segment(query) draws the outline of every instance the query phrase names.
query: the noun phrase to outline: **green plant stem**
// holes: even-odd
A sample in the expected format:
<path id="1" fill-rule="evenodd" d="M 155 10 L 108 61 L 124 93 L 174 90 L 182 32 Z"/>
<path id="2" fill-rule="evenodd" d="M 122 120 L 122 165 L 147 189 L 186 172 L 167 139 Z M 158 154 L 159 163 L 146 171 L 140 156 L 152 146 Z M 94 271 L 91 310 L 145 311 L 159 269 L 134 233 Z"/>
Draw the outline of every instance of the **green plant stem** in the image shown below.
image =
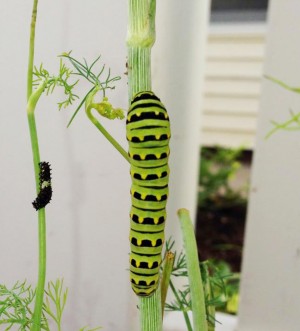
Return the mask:
<path id="1" fill-rule="evenodd" d="M 36 193 L 39 194 L 39 167 L 40 157 L 37 132 L 34 113 L 36 105 L 45 88 L 46 82 L 43 82 L 33 93 L 33 72 L 34 54 L 35 32 L 37 13 L 38 0 L 34 0 L 33 3 L 32 16 L 30 30 L 29 57 L 28 63 L 27 84 L 27 114 L 30 134 L 34 168 L 36 188 Z M 46 272 L 46 224 L 45 209 L 43 208 L 38 211 L 38 233 L 39 249 L 38 280 L 36 290 L 35 303 L 31 331 L 39 331 L 41 328 L 41 321 L 43 301 Z"/>
<path id="2" fill-rule="evenodd" d="M 86 112 L 86 113 L 88 117 L 91 121 L 105 137 L 120 153 L 130 164 L 130 159 L 127 152 L 123 149 L 121 145 L 113 138 L 101 124 L 93 115 L 92 112 L 92 105 L 91 105 L 87 107 Z"/>
<path id="3" fill-rule="evenodd" d="M 180 298 L 172 281 L 170 281 L 170 287 L 176 299 L 178 304 L 179 304 L 180 309 L 182 312 L 183 313 L 186 324 L 188 331 L 193 331 L 193 329 L 187 312 L 184 308 L 181 302 L 181 298 Z"/>
<path id="4" fill-rule="evenodd" d="M 142 331 L 161 331 L 162 329 L 161 303 L 161 296 L 160 285 L 158 288 L 151 297 L 143 298 L 140 299 L 140 302 L 139 307 L 141 315 L 140 316 L 140 326 Z"/>
<path id="5" fill-rule="evenodd" d="M 164 308 L 167 295 L 168 287 L 169 287 L 170 279 L 173 268 L 174 263 L 175 255 L 173 252 L 169 251 L 166 253 L 165 260 L 163 270 L 162 278 L 161 283 L 161 301 L 162 313 L 162 317 L 163 319 L 164 312 Z"/>
<path id="6" fill-rule="evenodd" d="M 129 0 L 129 8 L 128 31 L 127 39 L 128 55 L 128 71 L 129 101 L 138 91 L 144 91 L 151 90 L 151 48 L 155 41 L 155 20 L 156 0 Z M 162 331 L 161 299 L 160 288 L 150 297 L 139 297 L 140 301 L 140 321 L 141 331 Z"/>
<path id="7" fill-rule="evenodd" d="M 191 297 L 192 304 L 193 320 L 193 331 L 208 331 L 207 324 L 205 302 L 204 292 L 199 264 L 197 246 L 193 227 L 188 210 L 184 209 L 181 209 L 178 211 L 185 250 L 189 281 Z"/>
<path id="8" fill-rule="evenodd" d="M 205 263 L 203 266 L 205 274 L 204 279 L 206 279 L 205 286 L 205 294 L 207 301 L 213 300 L 214 299 L 210 281 L 210 277 L 208 267 Z M 215 306 L 212 304 L 211 304 L 207 306 L 207 313 L 208 317 L 207 319 L 208 327 L 208 331 L 215 331 Z"/>
<path id="9" fill-rule="evenodd" d="M 155 20 L 156 0 L 129 0 L 129 16 L 127 44 L 128 50 L 128 76 L 129 96 L 130 100 L 137 92 L 151 90 L 151 49 L 155 41 Z"/>
<path id="10" fill-rule="evenodd" d="M 37 12 L 38 0 L 34 0 L 33 3 L 32 14 L 30 30 L 30 34 L 29 53 L 28 63 L 27 84 L 27 101 L 28 101 L 32 93 L 33 84 L 32 83 L 33 78 L 32 71 L 33 73 L 34 59 L 34 55 L 35 35 L 35 28 L 36 24 Z"/>

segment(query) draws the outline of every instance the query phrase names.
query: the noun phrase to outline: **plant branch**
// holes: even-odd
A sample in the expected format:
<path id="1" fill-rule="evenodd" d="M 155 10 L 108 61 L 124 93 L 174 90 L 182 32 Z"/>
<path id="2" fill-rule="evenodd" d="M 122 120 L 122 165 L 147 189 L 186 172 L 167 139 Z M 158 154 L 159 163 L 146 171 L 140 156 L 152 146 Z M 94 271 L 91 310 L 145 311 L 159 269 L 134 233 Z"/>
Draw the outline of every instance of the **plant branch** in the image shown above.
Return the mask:
<path id="1" fill-rule="evenodd" d="M 30 133 L 34 167 L 36 187 L 37 194 L 39 190 L 39 168 L 40 156 L 39 151 L 38 138 L 35 121 L 34 112 L 37 103 L 45 87 L 45 81 L 39 85 L 38 89 L 33 93 L 33 72 L 34 54 L 35 34 L 35 30 L 37 15 L 38 0 L 34 0 L 33 5 L 30 33 L 29 54 L 27 77 L 27 114 Z M 39 331 L 41 328 L 41 320 L 44 291 L 46 272 L 46 229 L 45 208 L 43 208 L 38 211 L 38 227 L 39 253 L 38 276 L 38 281 L 36 290 L 35 303 L 31 331 Z"/>
<path id="2" fill-rule="evenodd" d="M 174 285 L 172 281 L 170 281 L 170 287 L 174 295 L 177 302 L 179 308 L 182 312 L 183 313 L 187 328 L 188 328 L 188 331 L 193 331 L 193 329 L 187 312 L 182 304 L 181 299 L 178 294 Z"/>
<path id="3" fill-rule="evenodd" d="M 192 223 L 189 214 L 188 210 L 184 209 L 180 209 L 178 212 L 186 255 L 186 260 L 188 272 L 193 314 L 193 321 L 194 331 L 207 331 L 207 323 L 206 314 L 205 299 L 201 275 L 199 266 L 198 253 L 197 246 Z"/>
<path id="4" fill-rule="evenodd" d="M 164 308 L 166 300 L 167 294 L 168 289 L 170 281 L 170 277 L 172 273 L 174 263 L 175 255 L 173 252 L 169 251 L 168 251 L 165 256 L 165 260 L 164 264 L 162 277 L 161 284 L 161 298 L 162 314 L 162 318 L 164 314 Z"/>
<path id="5" fill-rule="evenodd" d="M 32 93 L 32 89 L 33 85 L 32 83 L 33 79 L 33 73 L 34 55 L 35 35 L 35 28 L 36 24 L 37 12 L 38 0 L 34 0 L 33 5 L 32 12 L 32 16 L 30 30 L 30 37 L 29 54 L 28 63 L 27 84 L 27 100 L 29 99 Z"/>

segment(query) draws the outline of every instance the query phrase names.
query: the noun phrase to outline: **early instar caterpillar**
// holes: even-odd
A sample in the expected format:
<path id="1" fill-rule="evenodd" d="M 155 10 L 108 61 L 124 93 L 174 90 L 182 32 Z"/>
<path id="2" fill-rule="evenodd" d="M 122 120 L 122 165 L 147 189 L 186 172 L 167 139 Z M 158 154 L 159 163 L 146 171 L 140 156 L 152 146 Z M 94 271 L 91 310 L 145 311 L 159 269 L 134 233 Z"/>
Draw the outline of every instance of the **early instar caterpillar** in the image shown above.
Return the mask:
<path id="1" fill-rule="evenodd" d="M 40 162 L 39 165 L 40 172 L 39 175 L 40 190 L 37 197 L 36 198 L 32 203 L 33 207 L 37 210 L 38 210 L 45 207 L 51 200 L 52 196 L 51 177 L 51 170 L 50 166 L 48 162 Z"/>

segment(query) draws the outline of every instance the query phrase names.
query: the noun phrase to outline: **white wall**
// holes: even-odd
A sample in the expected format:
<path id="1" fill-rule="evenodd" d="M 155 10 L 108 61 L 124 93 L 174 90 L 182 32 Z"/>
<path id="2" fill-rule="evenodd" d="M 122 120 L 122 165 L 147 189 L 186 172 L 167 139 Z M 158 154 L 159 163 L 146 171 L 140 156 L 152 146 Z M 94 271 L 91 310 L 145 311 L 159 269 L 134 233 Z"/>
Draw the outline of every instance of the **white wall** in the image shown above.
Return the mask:
<path id="1" fill-rule="evenodd" d="M 181 0 L 158 1 L 157 14 L 157 41 L 153 51 L 153 89 L 161 92 L 161 97 L 170 112 L 172 136 L 171 143 L 170 166 L 171 170 L 170 179 L 170 187 L 171 191 L 168 206 L 169 214 L 167 228 L 176 239 L 180 242 L 179 225 L 176 212 L 180 208 L 189 208 L 193 221 L 196 213 L 198 178 L 199 147 L 201 120 L 201 112 L 203 99 L 202 94 L 204 78 L 204 72 L 210 1 L 200 1 L 188 0 L 183 7 Z"/>
<path id="2" fill-rule="evenodd" d="M 279 132 L 266 141 L 266 135 L 272 127 L 270 120 L 282 122 L 289 118 L 289 108 L 296 112 L 300 112 L 300 96 L 285 90 L 267 80 L 264 80 L 258 122 L 258 130 L 253 168 L 243 267 L 242 278 L 241 304 L 239 318 L 239 331 L 280 331 L 284 330 L 295 331 L 299 330 L 300 280 L 300 206 L 299 202 L 300 192 L 300 132 Z M 287 0 L 283 1 L 270 1 L 269 22 L 264 73 L 275 77 L 293 86 L 299 86 L 300 59 L 300 48 L 299 37 L 300 31 L 299 20 L 300 4 L 298 0 Z"/>
<path id="3" fill-rule="evenodd" d="M 69 299 L 65 316 L 68 328 L 75 330 L 84 325 L 102 326 L 107 330 L 133 330 L 137 311 L 128 279 L 128 214 L 130 206 L 129 189 L 130 185 L 129 168 L 123 159 L 104 139 L 81 112 L 67 131 L 66 126 L 73 109 L 57 111 L 56 102 L 62 96 L 60 92 L 54 97 L 43 97 L 37 108 L 37 126 L 40 139 L 41 159 L 51 163 L 53 170 L 53 200 L 47 208 L 48 260 L 47 279 L 52 280 L 63 276 L 69 289 Z M 1 98 L 0 125 L 0 224 L 1 228 L 0 253 L 0 283 L 12 284 L 17 280 L 25 279 L 32 284 L 36 283 L 37 265 L 37 224 L 36 213 L 31 204 L 35 197 L 35 190 L 30 143 L 25 109 L 26 105 L 26 78 L 29 29 L 32 0 L 17 0 L 0 2 L 0 66 L 1 70 L 0 91 Z M 172 123 L 173 135 L 171 165 L 172 170 L 169 225 L 174 234 L 178 223 L 175 210 L 181 207 L 188 207 L 194 215 L 196 199 L 200 97 L 202 74 L 201 70 L 208 4 L 190 0 L 190 5 L 183 8 L 178 0 L 158 2 L 157 40 L 153 63 L 154 88 L 170 109 L 171 116 L 176 117 Z M 127 79 L 125 75 L 126 49 L 127 2 L 122 0 L 115 1 L 105 0 L 60 0 L 46 1 L 40 0 L 36 39 L 36 64 L 43 62 L 45 67 L 54 72 L 58 65 L 57 55 L 64 51 L 73 50 L 74 55 L 92 60 L 100 53 L 104 62 L 112 68 L 112 73 L 121 75 L 122 79 L 115 92 L 109 94 L 114 104 L 127 109 Z M 104 123 L 126 149 L 125 122 Z"/>
<path id="4" fill-rule="evenodd" d="M 128 166 L 97 131 L 82 112 L 78 116 L 70 128 L 65 129 L 73 109 L 58 111 L 55 102 L 63 96 L 59 92 L 55 97 L 43 98 L 37 109 L 37 126 L 40 138 L 41 159 L 51 163 L 53 170 L 53 199 L 47 210 L 48 254 L 47 280 L 63 277 L 70 291 L 65 317 L 69 329 L 77 330 L 83 325 L 102 326 L 107 330 L 122 330 L 129 322 L 128 309 L 131 292 L 128 280 L 128 215 L 130 202 Z M 31 150 L 25 109 L 26 105 L 26 77 L 29 29 L 32 0 L 1 1 L 0 9 L 1 53 L 0 58 L 1 76 L 0 149 L 0 220 L 1 226 L 0 255 L 1 262 L 0 281 L 9 284 L 26 278 L 29 283 L 36 284 L 37 236 L 37 224 L 36 213 L 31 204 L 35 197 Z M 111 67 L 114 74 L 119 74 L 123 77 L 116 92 L 110 94 L 116 105 L 127 108 L 127 92 L 125 71 L 126 55 L 125 41 L 127 24 L 127 5 L 125 1 L 94 0 L 82 1 L 40 0 L 36 39 L 36 64 L 43 62 L 45 67 L 54 72 L 59 65 L 57 55 L 64 51 L 73 50 L 73 55 L 91 60 L 101 53 L 104 62 Z M 115 136 L 126 147 L 124 122 L 106 123 Z"/>

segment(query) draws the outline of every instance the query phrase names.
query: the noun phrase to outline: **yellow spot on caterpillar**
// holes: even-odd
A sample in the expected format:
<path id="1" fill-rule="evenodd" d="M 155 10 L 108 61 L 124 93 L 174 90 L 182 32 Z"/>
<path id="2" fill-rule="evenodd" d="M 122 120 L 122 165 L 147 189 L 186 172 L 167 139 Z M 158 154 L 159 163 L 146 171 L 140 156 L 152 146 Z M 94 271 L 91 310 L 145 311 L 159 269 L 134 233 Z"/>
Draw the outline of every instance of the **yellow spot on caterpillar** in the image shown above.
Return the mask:
<path id="1" fill-rule="evenodd" d="M 140 266 L 140 262 L 138 261 L 136 261 L 136 267 L 139 268 Z"/>
<path id="2" fill-rule="evenodd" d="M 137 239 L 137 245 L 140 246 L 142 245 L 142 240 L 141 239 Z"/>
<path id="3" fill-rule="evenodd" d="M 161 200 L 161 196 L 160 195 L 156 195 L 157 202 L 158 201 L 160 201 Z"/>
<path id="4" fill-rule="evenodd" d="M 155 219 L 154 217 L 154 224 L 157 225 L 159 221 L 160 220 L 156 217 Z"/>
<path id="5" fill-rule="evenodd" d="M 141 177 L 142 179 L 146 179 L 147 178 L 147 174 L 142 174 Z"/>
<path id="6" fill-rule="evenodd" d="M 146 156 L 145 154 L 141 154 L 140 156 L 141 160 L 145 160 Z"/>
<path id="7" fill-rule="evenodd" d="M 142 194 L 141 195 L 141 199 L 144 200 L 145 200 L 147 195 L 144 193 Z"/>
<path id="8" fill-rule="evenodd" d="M 164 115 L 165 119 L 169 118 L 168 117 L 168 114 L 166 112 Z"/>
<path id="9" fill-rule="evenodd" d="M 156 243 L 156 240 L 151 240 L 151 243 L 152 247 L 155 247 Z"/>
<path id="10" fill-rule="evenodd" d="M 141 225 L 143 223 L 144 219 L 143 217 L 138 217 L 138 221 Z"/>
<path id="11" fill-rule="evenodd" d="M 144 137 L 139 137 L 139 139 L 140 141 L 144 141 Z"/>
<path id="12" fill-rule="evenodd" d="M 161 136 L 162 135 L 155 135 L 156 140 L 159 140 Z"/>
<path id="13" fill-rule="evenodd" d="M 159 159 L 161 158 L 161 154 L 155 154 L 156 158 Z"/>
<path id="14" fill-rule="evenodd" d="M 155 111 L 155 115 L 159 115 L 159 111 Z"/>
<path id="15" fill-rule="evenodd" d="M 136 114 L 139 118 L 141 116 L 141 112 L 137 112 Z"/>
<path id="16" fill-rule="evenodd" d="M 151 282 L 151 280 L 146 280 L 147 287 L 148 286 L 149 286 Z"/>
<path id="17" fill-rule="evenodd" d="M 148 262 L 148 268 L 151 269 L 153 265 L 153 262 L 149 261 L 151 262 Z"/>
<path id="18" fill-rule="evenodd" d="M 168 132 L 167 137 L 170 138 L 171 136 L 170 132 L 169 134 Z"/>
<path id="19" fill-rule="evenodd" d="M 158 173 L 157 175 L 159 179 L 160 178 L 162 177 L 162 173 Z"/>

